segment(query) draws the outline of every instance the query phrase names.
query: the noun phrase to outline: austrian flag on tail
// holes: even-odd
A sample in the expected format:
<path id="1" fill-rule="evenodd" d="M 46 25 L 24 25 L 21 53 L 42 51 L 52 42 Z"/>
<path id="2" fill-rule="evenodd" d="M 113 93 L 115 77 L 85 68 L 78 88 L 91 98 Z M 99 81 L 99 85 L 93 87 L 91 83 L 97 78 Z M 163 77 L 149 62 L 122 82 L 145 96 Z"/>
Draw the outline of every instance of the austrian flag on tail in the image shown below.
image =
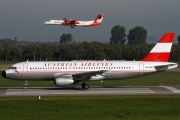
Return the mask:
<path id="1" fill-rule="evenodd" d="M 149 52 L 147 56 L 140 61 L 154 61 L 159 62 L 157 61 L 162 62 L 168 62 L 169 58 L 172 45 L 172 41 L 173 43 L 175 33 L 166 33 L 158 42 L 153 49 Z"/>

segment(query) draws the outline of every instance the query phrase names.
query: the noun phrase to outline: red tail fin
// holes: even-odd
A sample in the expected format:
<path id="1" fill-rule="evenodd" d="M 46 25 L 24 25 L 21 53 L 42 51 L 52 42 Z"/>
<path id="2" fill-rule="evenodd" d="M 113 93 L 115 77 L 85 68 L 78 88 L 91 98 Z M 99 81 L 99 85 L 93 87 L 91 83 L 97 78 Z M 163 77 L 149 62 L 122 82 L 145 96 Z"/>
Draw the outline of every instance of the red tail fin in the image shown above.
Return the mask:
<path id="1" fill-rule="evenodd" d="M 104 17 L 104 14 L 98 14 L 95 20 L 94 19 L 94 23 L 101 23 Z"/>
<path id="2" fill-rule="evenodd" d="M 172 41 L 173 43 L 175 33 L 166 33 L 158 42 L 151 51 L 150 51 L 146 57 L 139 61 L 157 61 L 164 62 L 168 62 L 169 58 L 172 45 Z"/>

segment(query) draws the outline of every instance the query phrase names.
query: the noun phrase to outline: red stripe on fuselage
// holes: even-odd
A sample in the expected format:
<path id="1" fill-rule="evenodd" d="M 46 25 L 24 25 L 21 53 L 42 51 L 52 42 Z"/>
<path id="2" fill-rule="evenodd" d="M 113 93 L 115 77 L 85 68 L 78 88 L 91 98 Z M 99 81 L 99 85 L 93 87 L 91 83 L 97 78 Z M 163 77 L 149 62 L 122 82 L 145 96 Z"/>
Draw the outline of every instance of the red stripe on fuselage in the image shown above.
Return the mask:
<path id="1" fill-rule="evenodd" d="M 169 52 L 165 53 L 149 53 L 146 57 L 139 61 L 156 61 L 159 62 L 157 61 L 162 62 L 168 62 L 170 54 Z"/>
<path id="2" fill-rule="evenodd" d="M 31 74 L 43 74 L 41 73 L 45 74 L 49 74 L 47 73 L 52 74 L 56 73 L 63 74 L 78 74 L 82 73 L 83 74 L 82 72 L 92 72 L 90 71 L 19 71 L 20 74 L 28 74 L 26 73 Z M 122 72 L 128 73 L 129 72 L 156 72 L 156 70 L 112 70 L 111 73 Z"/>

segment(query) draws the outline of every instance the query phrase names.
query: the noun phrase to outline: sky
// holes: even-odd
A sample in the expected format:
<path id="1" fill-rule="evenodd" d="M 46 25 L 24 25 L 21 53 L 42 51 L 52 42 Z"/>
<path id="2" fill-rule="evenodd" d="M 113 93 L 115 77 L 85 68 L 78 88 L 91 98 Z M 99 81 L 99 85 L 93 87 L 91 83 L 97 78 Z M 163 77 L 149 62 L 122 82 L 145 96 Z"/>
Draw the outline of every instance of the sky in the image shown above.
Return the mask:
<path id="1" fill-rule="evenodd" d="M 148 32 L 148 36 L 153 36 L 156 42 L 165 32 L 176 32 L 175 40 L 177 43 L 177 36 L 180 35 L 180 6 L 180 0 L 0 0 L 0 39 L 6 38 L 15 39 L 16 36 L 18 41 L 49 42 L 59 42 L 61 34 L 72 34 L 73 40 L 77 42 L 82 41 L 86 41 L 90 42 L 95 41 L 106 43 L 109 43 L 111 35 L 111 29 L 116 25 L 120 25 L 126 27 L 126 34 L 128 34 L 131 29 L 137 26 L 143 26 Z M 44 22 L 53 19 L 63 19 L 63 18 L 79 20 L 83 21 L 90 20 L 94 20 L 98 13 L 105 14 L 105 16 L 100 26 L 92 27 L 76 27 L 73 29 L 69 26 L 48 26 L 44 25 Z"/>

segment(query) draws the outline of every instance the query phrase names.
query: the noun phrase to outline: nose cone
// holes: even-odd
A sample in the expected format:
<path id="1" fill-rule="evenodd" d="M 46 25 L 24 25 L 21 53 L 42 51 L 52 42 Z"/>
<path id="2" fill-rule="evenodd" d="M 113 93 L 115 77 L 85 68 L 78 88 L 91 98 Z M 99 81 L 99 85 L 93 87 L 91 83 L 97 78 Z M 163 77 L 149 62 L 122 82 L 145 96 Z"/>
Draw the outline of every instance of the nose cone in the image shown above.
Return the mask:
<path id="1" fill-rule="evenodd" d="M 47 25 L 50 24 L 50 23 L 51 22 L 47 21 L 43 24 Z"/>
<path id="2" fill-rule="evenodd" d="M 1 75 L 2 75 L 2 77 L 6 78 L 6 72 L 4 70 Z"/>

